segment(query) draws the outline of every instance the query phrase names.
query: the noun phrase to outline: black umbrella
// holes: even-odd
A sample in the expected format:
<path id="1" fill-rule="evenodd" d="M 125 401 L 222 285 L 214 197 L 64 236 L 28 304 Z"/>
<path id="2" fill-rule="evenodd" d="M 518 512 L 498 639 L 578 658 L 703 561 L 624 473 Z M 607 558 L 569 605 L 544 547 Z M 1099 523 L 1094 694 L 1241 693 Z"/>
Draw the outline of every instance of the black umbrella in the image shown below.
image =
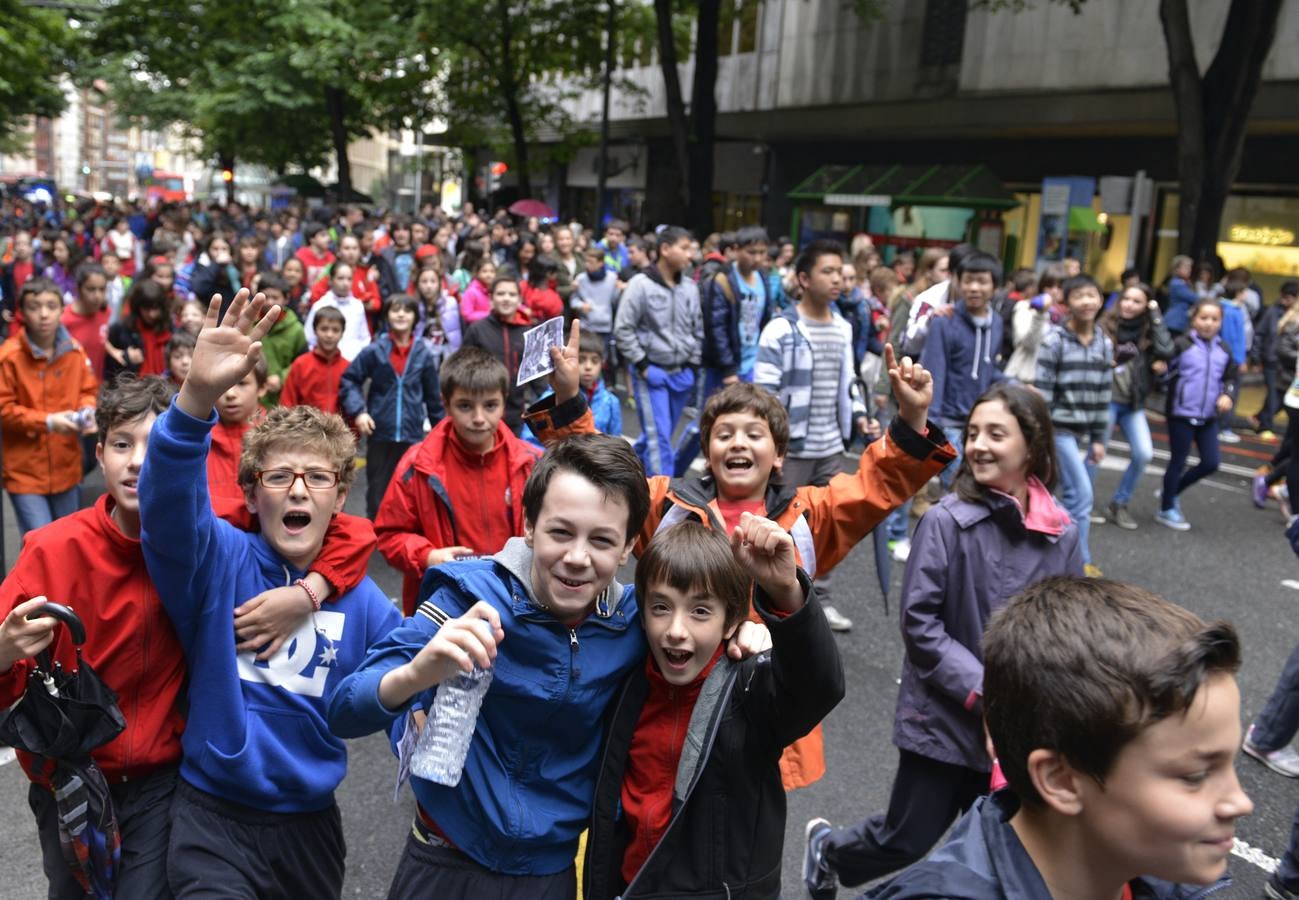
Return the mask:
<path id="1" fill-rule="evenodd" d="M 117 704 L 117 696 L 81 657 L 81 646 L 85 640 L 85 628 L 71 608 L 47 601 L 27 618 L 54 617 L 67 625 L 76 648 L 77 667 L 69 672 L 53 661 L 48 649 L 39 654 L 22 699 L 0 717 L 0 742 L 48 760 L 54 767 L 50 782 L 55 797 L 63 855 L 79 883 L 95 897 L 111 898 L 120 850 L 120 836 L 106 781 L 91 757 L 91 751 L 115 738 L 125 728 L 125 720 Z"/>

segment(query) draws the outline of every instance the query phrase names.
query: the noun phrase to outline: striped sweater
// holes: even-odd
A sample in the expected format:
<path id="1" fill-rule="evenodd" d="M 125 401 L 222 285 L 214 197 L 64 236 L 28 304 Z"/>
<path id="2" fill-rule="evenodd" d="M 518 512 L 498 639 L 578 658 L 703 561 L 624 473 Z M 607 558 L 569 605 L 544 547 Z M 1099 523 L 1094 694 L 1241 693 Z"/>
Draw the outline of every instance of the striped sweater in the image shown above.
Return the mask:
<path id="1" fill-rule="evenodd" d="M 754 372 L 754 382 L 775 394 L 789 414 L 789 452 L 798 453 L 803 447 L 807 437 L 811 406 L 813 364 L 811 343 L 795 305 L 769 321 L 761 332 Z M 840 373 L 837 416 L 840 432 L 845 441 L 849 439 L 856 418 L 866 415 L 864 401 L 852 395 L 851 387 L 856 377 L 852 352 L 851 326 L 835 311 L 832 319 L 844 335 L 844 353 Z"/>
<path id="2" fill-rule="evenodd" d="M 1062 324 L 1052 328 L 1041 344 L 1038 355 L 1034 385 L 1046 399 L 1055 426 L 1087 437 L 1093 443 L 1105 442 L 1112 383 L 1113 345 L 1109 337 L 1099 328 L 1095 328 L 1091 342 L 1085 346 L 1073 331 Z"/>

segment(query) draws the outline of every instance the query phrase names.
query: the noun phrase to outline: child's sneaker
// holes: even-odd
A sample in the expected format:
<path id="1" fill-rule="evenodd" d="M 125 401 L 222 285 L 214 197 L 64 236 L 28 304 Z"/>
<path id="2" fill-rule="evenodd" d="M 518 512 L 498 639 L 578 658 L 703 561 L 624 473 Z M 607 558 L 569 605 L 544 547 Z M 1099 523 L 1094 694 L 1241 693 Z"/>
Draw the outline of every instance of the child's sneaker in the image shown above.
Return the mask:
<path id="1" fill-rule="evenodd" d="M 1262 474 L 1258 474 L 1253 477 L 1252 484 L 1252 499 L 1255 506 L 1261 509 L 1266 507 L 1268 496 L 1268 487 L 1266 475 Z"/>
<path id="2" fill-rule="evenodd" d="M 1263 751 L 1252 742 L 1254 726 L 1250 725 L 1242 745 L 1243 752 L 1259 761 L 1273 771 L 1286 777 L 1293 778 L 1299 777 L 1299 753 L 1288 744 L 1274 751 Z"/>
<path id="3" fill-rule="evenodd" d="M 1138 524 L 1127 509 L 1126 505 L 1115 503 L 1111 503 L 1109 509 L 1109 521 L 1121 528 L 1125 530 L 1138 530 Z"/>
<path id="4" fill-rule="evenodd" d="M 1100 567 L 1092 563 L 1086 563 L 1084 566 L 1084 576 L 1090 578 L 1099 578 L 1103 577 L 1103 572 Z"/>
<path id="5" fill-rule="evenodd" d="M 1161 510 L 1156 513 L 1154 518 L 1156 522 L 1169 528 L 1178 531 L 1188 531 L 1191 527 L 1189 523 L 1178 509 L 1174 508 L 1167 510 Z"/>
<path id="6" fill-rule="evenodd" d="M 826 604 L 822 606 L 823 613 L 831 630 L 837 632 L 846 632 L 851 630 L 852 626 L 852 621 L 838 611 L 834 606 Z"/>
<path id="7" fill-rule="evenodd" d="M 825 818 L 813 818 L 807 823 L 805 831 L 806 839 L 803 866 L 803 880 L 809 896 L 813 900 L 833 900 L 837 895 L 837 877 L 823 858 L 822 846 L 832 827 Z"/>
<path id="8" fill-rule="evenodd" d="M 894 561 L 903 563 L 907 561 L 911 548 L 911 542 L 910 538 L 905 538 L 890 542 L 890 547 L 891 557 Z"/>
<path id="9" fill-rule="evenodd" d="M 1229 429 L 1225 429 L 1219 433 L 1219 440 L 1221 443 L 1232 444 L 1236 444 L 1241 442 L 1241 437 L 1233 431 Z"/>

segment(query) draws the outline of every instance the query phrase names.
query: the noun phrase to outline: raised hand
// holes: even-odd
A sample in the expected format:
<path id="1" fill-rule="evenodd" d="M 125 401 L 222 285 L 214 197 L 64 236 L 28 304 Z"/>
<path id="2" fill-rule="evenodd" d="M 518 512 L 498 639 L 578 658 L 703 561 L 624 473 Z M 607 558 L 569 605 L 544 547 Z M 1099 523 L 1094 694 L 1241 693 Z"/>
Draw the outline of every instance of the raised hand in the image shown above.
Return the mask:
<path id="1" fill-rule="evenodd" d="M 923 436 L 926 432 L 928 411 L 933 399 L 933 379 L 931 373 L 918 363 L 906 356 L 898 363 L 892 346 L 885 345 L 885 365 L 899 410 L 899 416 L 914 430 Z"/>
<path id="2" fill-rule="evenodd" d="M 579 360 L 580 320 L 574 319 L 572 323 L 568 342 L 563 348 L 551 347 L 549 352 L 555 369 L 547 378 L 554 393 L 557 405 L 575 397 L 580 389 Z"/>
<path id="3" fill-rule="evenodd" d="M 399 707 L 411 697 L 435 685 L 464 673 L 469 674 L 477 667 L 488 669 L 494 664 L 498 645 L 505 637 L 499 614 L 490 604 L 480 600 L 462 616 L 446 621 L 411 661 L 387 672 L 380 681 L 379 698 L 384 705 L 391 709 Z"/>
<path id="4" fill-rule="evenodd" d="M 783 610 L 794 610 L 801 607 L 804 599 L 802 588 L 798 581 L 796 555 L 792 536 L 784 529 L 769 519 L 744 512 L 731 535 L 732 552 L 737 562 L 753 575 L 755 582 L 767 595 L 773 605 Z"/>
<path id="5" fill-rule="evenodd" d="M 265 296 L 259 292 L 249 303 L 249 290 L 240 289 L 222 320 L 219 315 L 222 296 L 213 295 L 193 353 L 190 371 L 181 389 L 177 403 L 186 413 L 205 420 L 221 395 L 251 372 L 261 355 L 261 341 L 278 319 L 280 308 L 276 304 L 267 309 Z"/>

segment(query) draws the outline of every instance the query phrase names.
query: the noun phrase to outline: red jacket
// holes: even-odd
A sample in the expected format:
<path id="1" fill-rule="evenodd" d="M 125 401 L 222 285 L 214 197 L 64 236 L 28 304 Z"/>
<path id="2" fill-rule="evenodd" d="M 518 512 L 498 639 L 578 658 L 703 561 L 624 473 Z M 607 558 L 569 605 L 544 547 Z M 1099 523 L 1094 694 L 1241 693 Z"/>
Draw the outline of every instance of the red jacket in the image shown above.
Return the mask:
<path id="1" fill-rule="evenodd" d="M 339 388 L 343 372 L 347 369 L 348 362 L 337 350 L 332 358 L 328 358 L 316 347 L 309 352 L 298 356 L 291 365 L 286 375 L 280 397 L 280 404 L 284 406 L 310 405 L 327 412 L 340 413 Z"/>
<path id="2" fill-rule="evenodd" d="M 0 586 L 0 615 L 7 615 L 14 606 L 38 595 L 73 607 L 87 628 L 82 657 L 118 695 L 118 702 L 126 720 L 126 729 L 117 738 L 92 753 L 110 783 L 177 763 L 181 755 L 180 737 L 186 721 L 177 704 L 184 687 L 186 668 L 177 637 L 149 577 L 138 540 L 125 537 L 110 517 L 113 501 L 106 493 L 91 508 L 80 510 L 28 535 L 14 568 Z M 7 707 L 23 695 L 34 660 L 24 658 L 0 676 L 0 708 Z M 76 666 L 76 655 L 66 628 L 57 628 L 52 656 L 68 670 Z M 32 780 L 47 784 L 47 775 L 30 755 L 19 752 L 20 761 Z"/>
<path id="3" fill-rule="evenodd" d="M 440 422 L 423 441 L 408 450 L 399 461 L 375 519 L 379 550 L 388 562 L 403 573 L 403 607 L 407 616 L 413 614 L 429 551 L 456 545 L 470 546 L 457 525 L 457 512 L 453 507 L 446 485 L 454 478 L 463 484 L 476 485 L 480 482 L 475 472 L 461 467 L 451 446 L 453 422 L 449 417 Z M 498 451 L 507 454 L 508 478 L 506 496 L 513 536 L 522 535 L 524 520 L 522 502 L 524 485 L 542 451 L 516 437 L 502 421 L 497 430 Z M 470 547 L 478 553 L 496 553 L 501 547 Z M 476 511 L 461 509 L 460 516 Z"/>
<path id="4" fill-rule="evenodd" d="M 552 283 L 535 287 L 524 281 L 521 292 L 523 305 L 527 308 L 532 322 L 539 323 L 564 314 L 563 300 L 554 288 Z"/>

